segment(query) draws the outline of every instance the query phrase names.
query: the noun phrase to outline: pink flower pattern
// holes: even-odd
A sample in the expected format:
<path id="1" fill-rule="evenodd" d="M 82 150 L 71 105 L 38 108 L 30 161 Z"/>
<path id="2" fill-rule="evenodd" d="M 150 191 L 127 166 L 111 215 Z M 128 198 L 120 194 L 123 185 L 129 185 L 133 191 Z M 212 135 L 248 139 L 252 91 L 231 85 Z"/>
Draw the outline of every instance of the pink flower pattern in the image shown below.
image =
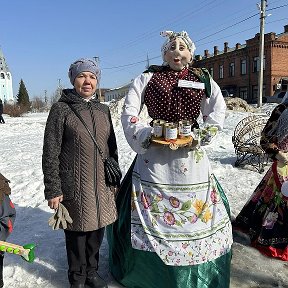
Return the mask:
<path id="1" fill-rule="evenodd" d="M 178 208 L 180 204 L 179 198 L 178 200 L 176 197 L 171 196 L 169 199 L 169 201 L 172 207 L 174 208 Z"/>
<path id="2" fill-rule="evenodd" d="M 163 217 L 166 224 L 170 225 L 171 226 L 175 224 L 175 218 L 173 214 L 174 213 L 169 212 L 165 212 Z"/>

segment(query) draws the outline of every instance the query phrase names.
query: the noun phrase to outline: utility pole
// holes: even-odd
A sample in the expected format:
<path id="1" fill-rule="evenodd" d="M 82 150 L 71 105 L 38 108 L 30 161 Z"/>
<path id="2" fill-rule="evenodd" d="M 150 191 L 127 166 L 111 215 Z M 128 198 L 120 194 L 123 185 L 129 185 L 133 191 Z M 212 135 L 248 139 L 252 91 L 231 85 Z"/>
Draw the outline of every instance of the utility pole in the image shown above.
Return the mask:
<path id="1" fill-rule="evenodd" d="M 62 79 L 58 78 L 58 97 L 60 98 L 62 90 L 61 87 L 61 80 Z"/>
<path id="2" fill-rule="evenodd" d="M 147 54 L 147 61 L 146 59 L 147 63 L 146 69 L 150 68 L 148 67 L 150 66 L 148 53 Z"/>
<path id="3" fill-rule="evenodd" d="M 101 93 L 100 82 L 97 82 L 98 88 L 99 98 L 99 102 L 101 99 Z M 94 57 L 93 58 L 97 64 L 100 70 L 100 64 L 99 66 L 100 60 L 98 56 L 96 56 Z"/>
<path id="4" fill-rule="evenodd" d="M 260 11 L 260 33 L 259 59 L 259 65 L 258 84 L 258 107 L 262 107 L 263 81 L 264 60 L 264 40 L 265 36 L 264 31 L 264 27 L 266 15 L 266 0 L 261 0 L 261 7 L 258 3 L 258 7 Z"/>

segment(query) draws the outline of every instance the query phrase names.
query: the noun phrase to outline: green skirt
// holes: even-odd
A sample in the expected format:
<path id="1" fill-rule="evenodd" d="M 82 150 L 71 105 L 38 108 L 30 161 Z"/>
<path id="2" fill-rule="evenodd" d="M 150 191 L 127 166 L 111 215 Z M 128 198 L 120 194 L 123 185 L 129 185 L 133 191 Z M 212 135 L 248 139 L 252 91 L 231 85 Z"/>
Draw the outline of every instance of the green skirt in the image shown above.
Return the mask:
<path id="1" fill-rule="evenodd" d="M 133 288 L 228 288 L 230 281 L 230 273 L 231 251 L 228 253 L 212 261 L 198 265 L 188 266 L 173 266 L 165 265 L 156 253 L 133 249 L 131 243 L 131 233 L 130 228 L 132 176 L 134 161 L 123 180 L 116 200 L 119 217 L 117 221 L 107 227 L 107 235 L 109 246 L 109 262 L 110 270 L 114 278 L 120 283 L 126 287 Z"/>

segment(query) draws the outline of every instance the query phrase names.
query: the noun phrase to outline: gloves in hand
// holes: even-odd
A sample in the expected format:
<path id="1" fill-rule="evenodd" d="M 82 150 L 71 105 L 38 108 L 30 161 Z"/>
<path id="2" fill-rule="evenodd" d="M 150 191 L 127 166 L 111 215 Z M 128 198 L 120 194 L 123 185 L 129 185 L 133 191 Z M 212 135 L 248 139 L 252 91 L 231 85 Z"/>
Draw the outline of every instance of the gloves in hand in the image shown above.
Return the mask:
<path id="1" fill-rule="evenodd" d="M 63 204 L 59 203 L 59 205 L 55 213 L 50 217 L 48 221 L 48 225 L 52 227 L 53 230 L 64 229 L 68 228 L 67 227 L 67 222 L 71 224 L 73 221 L 70 216 L 68 212 L 68 211 Z"/>
<path id="2" fill-rule="evenodd" d="M 275 156 L 276 159 L 280 162 L 285 163 L 283 164 L 288 164 L 288 152 L 279 151 Z"/>

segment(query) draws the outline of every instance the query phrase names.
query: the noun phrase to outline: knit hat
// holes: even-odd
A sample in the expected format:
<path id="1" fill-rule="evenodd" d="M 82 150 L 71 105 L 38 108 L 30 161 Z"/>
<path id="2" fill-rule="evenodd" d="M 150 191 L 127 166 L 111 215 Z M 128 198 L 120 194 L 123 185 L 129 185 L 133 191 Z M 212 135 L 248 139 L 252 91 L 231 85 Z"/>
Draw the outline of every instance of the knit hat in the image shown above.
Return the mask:
<path id="1" fill-rule="evenodd" d="M 88 59 L 82 58 L 80 59 L 79 59 L 70 65 L 68 75 L 70 79 L 71 84 L 74 85 L 75 78 L 81 73 L 84 72 L 89 72 L 93 73 L 96 77 L 99 84 L 101 72 L 96 61 L 92 59 Z"/>
<path id="2" fill-rule="evenodd" d="M 191 54 L 191 58 L 193 59 L 194 53 L 196 49 L 194 42 L 191 40 L 187 32 L 185 31 L 178 32 L 168 31 L 164 31 L 160 32 L 160 35 L 164 37 L 167 37 L 166 41 L 164 43 L 161 48 L 162 58 L 165 65 L 165 61 L 164 56 L 166 52 L 170 47 L 170 43 L 176 39 L 176 38 L 180 38 L 183 40 Z"/>

